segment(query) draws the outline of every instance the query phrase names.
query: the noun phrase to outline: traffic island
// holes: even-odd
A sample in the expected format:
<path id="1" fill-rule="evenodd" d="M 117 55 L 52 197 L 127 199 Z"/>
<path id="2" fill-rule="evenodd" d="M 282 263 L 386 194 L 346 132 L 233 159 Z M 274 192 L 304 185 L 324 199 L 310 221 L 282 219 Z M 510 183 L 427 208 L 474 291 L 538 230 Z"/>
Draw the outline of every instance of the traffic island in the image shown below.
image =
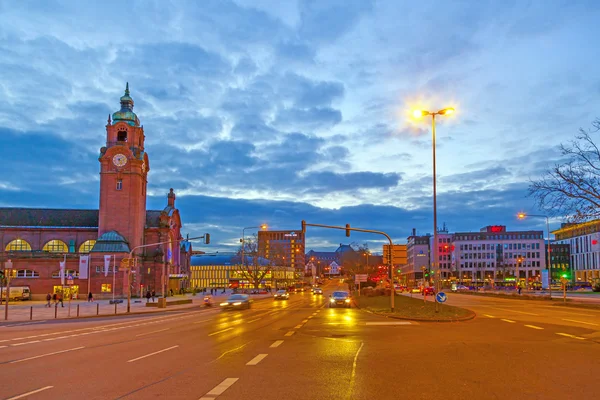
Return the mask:
<path id="1" fill-rule="evenodd" d="M 184 299 L 170 300 L 163 298 L 158 298 L 158 300 L 156 303 L 152 302 L 148 302 L 146 303 L 146 307 L 150 307 L 165 308 L 168 306 L 187 304 L 192 304 L 194 300 L 190 299 Z"/>
<path id="2" fill-rule="evenodd" d="M 451 322 L 466 321 L 472 319 L 476 316 L 475 312 L 462 308 L 438 303 L 439 313 L 435 311 L 436 306 L 434 302 L 424 301 L 422 297 L 416 298 L 396 295 L 394 313 L 390 311 L 390 296 L 363 296 L 355 297 L 355 303 L 357 307 L 365 311 L 391 318 L 402 319 L 425 322 Z"/>

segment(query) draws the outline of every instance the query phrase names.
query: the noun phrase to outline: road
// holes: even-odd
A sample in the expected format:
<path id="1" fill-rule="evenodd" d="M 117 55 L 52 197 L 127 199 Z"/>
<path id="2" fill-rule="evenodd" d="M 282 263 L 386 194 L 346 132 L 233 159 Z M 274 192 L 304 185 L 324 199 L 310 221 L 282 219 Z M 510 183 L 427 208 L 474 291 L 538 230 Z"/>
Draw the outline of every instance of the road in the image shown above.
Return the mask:
<path id="1" fill-rule="evenodd" d="M 250 310 L 224 312 L 217 309 L 195 309 L 164 314 L 77 320 L 39 321 L 31 325 L 14 324 L 0 328 L 1 398 L 62 399 L 139 399 L 158 398 L 181 399 L 393 399 L 402 398 L 423 399 L 439 398 L 446 399 L 537 399 L 594 397 L 597 389 L 591 372 L 597 368 L 600 351 L 600 312 L 587 310 L 557 309 L 530 301 L 526 302 L 450 295 L 449 302 L 475 308 L 479 317 L 463 323 L 420 323 L 387 319 L 356 309 L 325 309 L 328 294 L 339 287 L 333 282 L 325 287 L 326 296 L 314 296 L 309 293 L 292 294 L 288 301 L 257 300 Z"/>

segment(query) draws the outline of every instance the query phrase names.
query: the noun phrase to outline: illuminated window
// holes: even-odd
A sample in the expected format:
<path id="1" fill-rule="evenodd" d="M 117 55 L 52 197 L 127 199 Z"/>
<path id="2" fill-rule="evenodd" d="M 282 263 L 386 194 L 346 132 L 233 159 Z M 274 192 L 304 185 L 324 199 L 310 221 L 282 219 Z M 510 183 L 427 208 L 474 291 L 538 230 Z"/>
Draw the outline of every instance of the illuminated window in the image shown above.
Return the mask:
<path id="1" fill-rule="evenodd" d="M 102 284 L 101 287 L 101 292 L 111 292 L 112 290 L 111 284 Z"/>
<path id="2" fill-rule="evenodd" d="M 65 278 L 69 275 L 71 275 L 75 278 L 77 278 L 79 277 L 79 273 L 77 271 L 73 270 L 65 270 L 64 274 Z M 60 270 L 57 270 L 51 274 L 52 278 L 60 278 Z"/>
<path id="3" fill-rule="evenodd" d="M 78 252 L 81 253 L 89 253 L 92 249 L 96 242 L 96 240 L 87 240 L 80 245 Z"/>
<path id="4" fill-rule="evenodd" d="M 57 253 L 66 253 L 68 252 L 68 248 L 65 242 L 64 242 L 60 240 L 51 240 L 45 244 L 42 250 L 46 252 Z"/>
<path id="5" fill-rule="evenodd" d="M 30 245 L 27 241 L 20 239 L 15 239 L 8 243 L 5 248 L 5 251 L 30 251 L 32 250 Z"/>
<path id="6" fill-rule="evenodd" d="M 39 274 L 37 271 L 29 270 L 23 269 L 25 270 L 18 270 L 16 274 L 16 277 L 19 278 L 39 278 Z"/>

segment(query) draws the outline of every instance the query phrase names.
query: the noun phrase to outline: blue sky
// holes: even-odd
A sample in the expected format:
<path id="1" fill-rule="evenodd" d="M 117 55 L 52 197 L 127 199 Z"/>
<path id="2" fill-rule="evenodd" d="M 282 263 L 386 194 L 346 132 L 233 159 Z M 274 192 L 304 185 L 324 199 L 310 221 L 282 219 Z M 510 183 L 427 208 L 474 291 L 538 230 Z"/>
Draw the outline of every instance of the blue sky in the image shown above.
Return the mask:
<path id="1" fill-rule="evenodd" d="M 432 180 L 430 120 L 411 121 L 410 110 L 418 106 L 433 110 L 453 105 L 456 115 L 439 120 L 437 134 L 438 220 L 452 231 L 476 231 L 487 224 L 505 224 L 510 229 L 545 229 L 543 219 L 515 220 L 516 211 L 538 212 L 527 194 L 528 183 L 561 158 L 557 145 L 572 139 L 577 130 L 600 116 L 599 35 L 600 4 L 595 1 L 366 1 L 260 1 L 44 1 L 0 2 L 0 206 L 97 208 L 98 204 L 99 166 L 97 158 L 105 137 L 104 127 L 108 114 L 118 110 L 125 83 L 129 82 L 137 114 L 144 126 L 151 165 L 148 208 L 163 208 L 169 188 L 174 187 L 186 231 L 193 235 L 211 232 L 213 243 L 206 251 L 235 249 L 243 227 L 266 223 L 274 229 L 299 229 L 301 221 L 385 230 L 401 244 L 415 227 L 420 234 L 432 232 Z M 310 229 L 306 248 L 329 250 L 348 240 L 343 232 Z M 380 251 L 382 241 L 376 237 L 356 234 L 349 241 L 368 242 L 371 249 Z M 552 220 L 551 228 L 558 227 L 560 218 Z"/>

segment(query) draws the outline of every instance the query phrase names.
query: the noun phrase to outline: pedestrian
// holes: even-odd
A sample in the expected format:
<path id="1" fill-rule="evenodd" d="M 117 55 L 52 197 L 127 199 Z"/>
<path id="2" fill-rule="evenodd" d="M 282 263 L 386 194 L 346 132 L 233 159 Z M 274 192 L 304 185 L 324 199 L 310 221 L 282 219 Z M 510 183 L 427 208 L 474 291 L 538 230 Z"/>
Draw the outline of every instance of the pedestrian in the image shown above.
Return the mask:
<path id="1" fill-rule="evenodd" d="M 521 284 L 518 284 L 518 293 L 520 296 L 522 288 Z"/>
<path id="2" fill-rule="evenodd" d="M 46 297 L 47 303 L 45 307 L 46 307 L 50 308 L 51 306 L 51 302 L 52 296 L 49 292 Z"/>
<path id="3" fill-rule="evenodd" d="M 153 289 L 151 294 L 152 300 L 153 304 L 155 301 L 156 294 L 154 290 Z"/>
<path id="4" fill-rule="evenodd" d="M 62 307 L 64 308 L 63 300 L 63 296 L 62 292 L 58 294 L 58 301 L 60 302 L 61 306 Z"/>
<path id="5" fill-rule="evenodd" d="M 93 302 L 93 295 L 91 291 L 88 294 L 88 302 Z"/>
<path id="6" fill-rule="evenodd" d="M 150 300 L 150 299 L 152 296 L 150 291 L 148 290 L 145 297 L 146 297 L 147 301 L 148 304 Z"/>
<path id="7" fill-rule="evenodd" d="M 58 305 L 58 297 L 57 293 L 54 293 L 52 296 L 52 297 L 55 307 Z"/>
<path id="8" fill-rule="evenodd" d="M 170 289 L 170 296 L 173 296 L 174 294 L 174 293 L 173 289 Z"/>

